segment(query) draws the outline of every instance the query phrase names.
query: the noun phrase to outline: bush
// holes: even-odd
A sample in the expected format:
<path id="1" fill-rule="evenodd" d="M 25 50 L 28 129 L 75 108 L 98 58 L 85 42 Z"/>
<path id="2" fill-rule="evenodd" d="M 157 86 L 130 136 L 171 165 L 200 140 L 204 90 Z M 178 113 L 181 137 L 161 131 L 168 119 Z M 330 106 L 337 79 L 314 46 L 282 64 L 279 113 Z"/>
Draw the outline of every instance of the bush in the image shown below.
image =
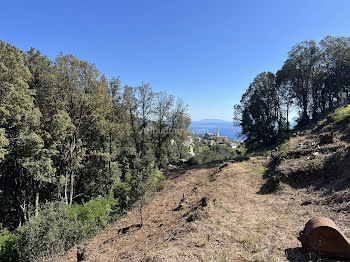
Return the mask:
<path id="1" fill-rule="evenodd" d="M 187 162 L 188 164 L 194 166 L 203 164 L 202 163 L 202 162 L 201 158 L 197 155 L 195 156 L 190 158 Z"/>
<path id="2" fill-rule="evenodd" d="M 335 109 L 333 114 L 332 115 L 333 118 L 335 123 L 338 123 L 342 121 L 348 117 L 350 116 L 350 105 L 345 105 L 347 106 L 342 106 Z"/>
<path id="3" fill-rule="evenodd" d="M 11 233 L 6 230 L 0 231 L 0 262 L 25 261 L 29 261 L 44 260 L 56 255 L 62 254 L 73 246 L 94 235 L 107 225 L 113 218 L 114 211 L 119 211 L 118 206 L 118 202 L 111 193 L 108 197 L 98 197 L 87 202 L 82 205 L 75 205 L 71 207 L 65 204 L 57 202 L 47 204 L 41 211 L 38 216 L 34 217 L 23 226 L 18 228 L 16 232 Z"/>
<path id="4" fill-rule="evenodd" d="M 44 259 L 52 256 L 55 254 L 61 254 L 80 241 L 84 238 L 84 234 L 83 225 L 69 208 L 71 207 L 61 203 L 49 203 L 40 213 L 40 214 L 28 222 L 22 227 L 18 229 L 23 241 L 23 245 L 19 250 L 21 261 L 33 261 L 37 259 Z"/>
<path id="5" fill-rule="evenodd" d="M 106 227 L 110 221 L 112 217 L 111 218 L 112 211 L 114 211 L 118 204 L 118 202 L 111 193 L 108 197 L 104 197 L 98 196 L 97 198 L 93 199 L 82 205 L 75 204 L 70 210 L 73 217 L 77 217 L 78 220 L 82 225 L 81 231 L 82 230 L 85 238 L 89 237 L 95 234 L 102 228 Z"/>
<path id="6" fill-rule="evenodd" d="M 72 206 L 67 205 L 61 202 L 52 202 L 45 205 L 40 212 L 38 216 L 34 216 L 23 226 L 11 233 L 7 230 L 0 230 L 0 262 L 9 262 L 47 260 L 54 256 L 62 254 L 75 245 L 93 236 L 106 226 L 113 220 L 120 215 L 124 208 L 122 196 L 128 207 L 130 200 L 128 200 L 132 190 L 132 186 L 127 182 L 119 182 L 117 185 L 118 198 L 115 198 L 113 192 L 106 197 L 99 196 L 81 205 L 76 204 Z M 154 191 L 159 189 L 164 178 L 163 174 L 156 169 L 151 171 L 145 184 L 147 186 L 146 191 Z M 130 181 L 129 175 L 126 175 L 126 180 Z"/>
<path id="7" fill-rule="evenodd" d="M 202 146 L 201 150 L 197 151 L 195 156 L 190 158 L 188 161 L 189 166 L 190 165 L 199 165 L 221 160 L 236 159 L 238 150 L 232 148 L 225 145 L 216 145 L 210 148 L 206 146 Z"/>
<path id="8" fill-rule="evenodd" d="M 150 176 L 151 188 L 152 191 L 158 191 L 161 187 L 161 183 L 165 178 L 163 174 L 158 170 L 157 169 L 153 171 Z"/>
<path id="9" fill-rule="evenodd" d="M 19 255 L 18 253 L 19 247 L 21 240 L 19 235 L 15 233 L 11 233 L 6 229 L 0 231 L 0 262 L 17 262 L 19 259 Z"/>

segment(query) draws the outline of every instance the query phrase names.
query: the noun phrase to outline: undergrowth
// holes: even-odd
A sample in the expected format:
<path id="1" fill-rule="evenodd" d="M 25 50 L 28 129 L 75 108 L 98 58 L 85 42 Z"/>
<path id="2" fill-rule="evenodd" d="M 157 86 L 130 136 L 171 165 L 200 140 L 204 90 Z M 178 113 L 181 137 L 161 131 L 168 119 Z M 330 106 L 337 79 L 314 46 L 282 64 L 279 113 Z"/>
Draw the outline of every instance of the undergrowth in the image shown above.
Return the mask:
<path id="1" fill-rule="evenodd" d="M 332 113 L 332 116 L 335 123 L 338 123 L 342 121 L 346 118 L 350 116 L 350 105 L 346 105 L 348 106 L 337 107 L 339 108 L 335 109 L 334 113 Z"/>
<path id="2" fill-rule="evenodd" d="M 10 262 L 45 261 L 62 254 L 74 246 L 94 236 L 107 226 L 111 222 L 116 220 L 123 214 L 124 210 L 123 206 L 112 191 L 108 196 L 99 196 L 83 204 L 75 204 L 71 206 L 61 202 L 52 202 L 48 203 L 42 207 L 38 215 L 33 215 L 30 220 L 22 226 L 11 232 L 6 229 L 2 229 L 0 224 L 0 262 Z M 157 191 L 160 187 L 160 184 L 164 177 L 162 173 L 157 170 L 151 174 L 150 183 L 147 192 Z"/>

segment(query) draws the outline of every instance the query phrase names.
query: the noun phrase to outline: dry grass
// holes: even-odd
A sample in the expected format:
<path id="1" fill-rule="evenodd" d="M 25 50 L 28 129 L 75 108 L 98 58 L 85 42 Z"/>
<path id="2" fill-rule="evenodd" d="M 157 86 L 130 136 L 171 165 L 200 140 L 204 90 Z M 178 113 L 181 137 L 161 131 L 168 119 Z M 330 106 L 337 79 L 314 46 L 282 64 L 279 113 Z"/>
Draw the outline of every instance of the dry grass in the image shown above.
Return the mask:
<path id="1" fill-rule="evenodd" d="M 146 261 L 150 262 L 163 261 L 221 261 L 234 261 L 238 262 L 251 261 L 333 261 L 331 260 L 319 260 L 311 254 L 303 253 L 297 240 L 296 236 L 310 218 L 316 216 L 326 216 L 334 220 L 346 233 L 350 235 L 350 222 L 348 213 L 338 213 L 326 205 L 312 205 L 300 206 L 306 199 L 317 198 L 314 194 L 308 193 L 304 190 L 296 190 L 286 186 L 283 190 L 275 194 L 262 195 L 257 193 L 264 182 L 262 176 L 266 160 L 262 158 L 253 158 L 248 161 L 240 163 L 232 163 L 217 173 L 218 168 L 190 170 L 180 176 L 167 180 L 164 185 L 164 189 L 156 195 L 144 209 L 145 222 L 141 229 L 122 235 L 118 235 L 118 229 L 138 222 L 138 214 L 137 210 L 132 211 L 123 219 L 113 224 L 101 234 L 91 240 L 87 245 L 89 261 Z M 76 249 L 73 249 L 64 257 L 56 261 L 75 261 Z M 183 207 L 178 211 L 173 211 L 178 205 L 184 193 L 185 197 Z M 207 206 L 202 207 L 198 204 L 203 197 L 207 197 Z M 185 221 L 190 215 L 194 215 L 194 221 L 190 222 Z"/>

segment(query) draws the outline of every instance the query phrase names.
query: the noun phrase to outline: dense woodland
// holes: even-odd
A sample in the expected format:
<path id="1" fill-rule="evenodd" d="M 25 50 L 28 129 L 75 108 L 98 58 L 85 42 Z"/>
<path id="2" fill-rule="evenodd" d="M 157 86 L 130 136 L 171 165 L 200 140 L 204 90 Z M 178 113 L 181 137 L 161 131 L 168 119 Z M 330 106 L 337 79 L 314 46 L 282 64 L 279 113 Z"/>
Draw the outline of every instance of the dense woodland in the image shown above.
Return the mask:
<path id="1" fill-rule="evenodd" d="M 153 92 L 149 84 L 142 83 L 138 86 L 122 86 L 119 77 L 108 79 L 91 63 L 83 61 L 72 55 L 59 54 L 53 62 L 32 47 L 27 53 L 6 42 L 0 40 L 0 223 L 3 228 L 13 229 L 30 224 L 45 224 L 41 220 L 60 209 L 65 205 L 83 204 L 97 199 L 112 198 L 114 211 L 120 213 L 131 205 L 162 177 L 158 170 L 170 163 L 175 163 L 186 154 L 182 142 L 187 134 L 190 121 L 186 106 L 181 100 L 162 92 Z M 34 230 L 27 228 L 26 237 Z M 67 244 L 74 244 L 79 238 Z M 42 234 L 40 241 L 45 242 Z M 86 214 L 78 211 L 78 215 Z M 54 241 L 50 245 L 58 245 Z M 70 247 L 64 244 L 64 249 Z M 27 238 L 26 245 L 30 244 Z"/>
<path id="2" fill-rule="evenodd" d="M 321 40 L 319 44 L 314 41 L 304 41 L 294 46 L 290 51 L 287 58 L 282 67 L 276 74 L 269 72 L 265 72 L 261 73 L 257 76 L 243 95 L 239 104 L 234 106 L 234 119 L 236 123 L 242 127 L 242 134 L 245 138 L 248 144 L 259 143 L 261 142 L 266 145 L 270 145 L 275 143 L 277 139 L 282 137 L 289 131 L 291 119 L 290 115 L 297 113 L 297 123 L 300 127 L 306 124 L 310 121 L 318 118 L 330 111 L 340 104 L 341 100 L 341 92 L 349 88 L 350 82 L 350 38 L 342 37 L 333 37 L 329 36 Z"/>

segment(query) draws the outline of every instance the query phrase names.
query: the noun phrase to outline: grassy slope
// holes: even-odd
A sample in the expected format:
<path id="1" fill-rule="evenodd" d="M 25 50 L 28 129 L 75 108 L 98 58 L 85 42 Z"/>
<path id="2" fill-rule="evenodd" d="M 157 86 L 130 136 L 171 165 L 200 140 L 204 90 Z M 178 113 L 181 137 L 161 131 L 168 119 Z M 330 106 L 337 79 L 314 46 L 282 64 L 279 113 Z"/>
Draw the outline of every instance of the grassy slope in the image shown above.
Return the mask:
<path id="1" fill-rule="evenodd" d="M 139 222 L 138 210 L 133 210 L 123 219 L 113 224 L 102 233 L 87 243 L 88 259 L 93 261 L 211 261 L 339 261 L 337 260 L 319 260 L 315 255 L 303 252 L 296 237 L 310 218 L 316 216 L 326 216 L 332 219 L 350 236 L 349 201 L 347 194 L 350 183 L 348 170 L 349 144 L 349 109 L 340 109 L 301 135 L 294 137 L 273 154 L 280 156 L 279 162 L 273 166 L 271 157 L 253 157 L 248 161 L 237 163 L 231 163 L 221 169 L 215 167 L 184 171 L 174 170 L 174 174 L 164 183 L 164 188 L 143 208 L 144 226 L 140 229 L 124 234 L 118 234 L 118 229 Z M 272 172 L 282 174 L 283 178 L 278 191 L 262 194 L 263 190 L 269 182 L 268 178 Z M 321 133 L 335 131 L 336 139 L 334 144 L 320 145 L 318 140 Z M 76 249 L 73 249 L 64 257 L 56 261 L 75 261 Z M 179 204 L 184 194 L 185 200 L 178 211 L 173 211 Z M 202 205 L 202 198 L 206 198 L 207 205 Z M 187 221 L 190 216 L 194 221 Z"/>

